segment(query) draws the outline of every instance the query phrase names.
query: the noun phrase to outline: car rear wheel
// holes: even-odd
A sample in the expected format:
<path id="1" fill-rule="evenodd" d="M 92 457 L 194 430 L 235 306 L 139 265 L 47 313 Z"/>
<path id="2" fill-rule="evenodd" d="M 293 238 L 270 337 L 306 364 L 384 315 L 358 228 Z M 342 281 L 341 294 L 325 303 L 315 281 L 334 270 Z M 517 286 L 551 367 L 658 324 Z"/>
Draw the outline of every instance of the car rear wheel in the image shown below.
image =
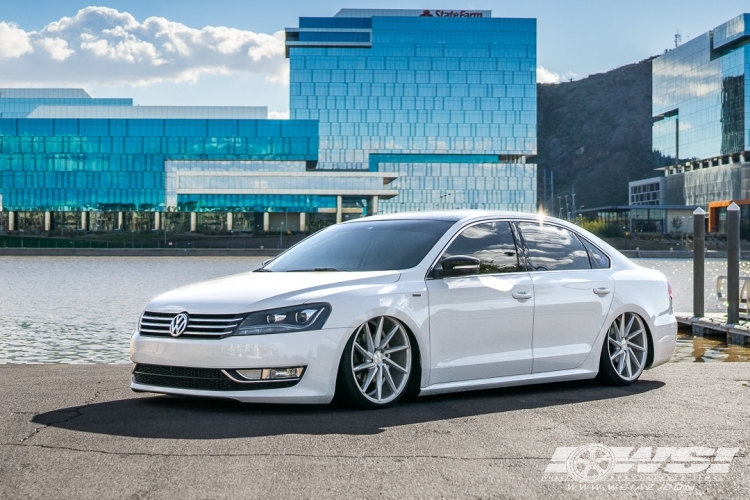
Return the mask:
<path id="1" fill-rule="evenodd" d="M 402 323 L 396 319 L 388 316 L 381 316 L 372 319 L 359 326 L 347 343 L 339 367 L 337 394 L 342 401 L 364 408 L 383 408 L 395 404 L 405 392 L 412 372 L 412 347 L 409 335 Z"/>
<path id="2" fill-rule="evenodd" d="M 631 384 L 641 376 L 647 362 L 649 345 L 647 336 L 648 334 L 644 322 L 637 314 L 628 312 L 616 318 L 608 330 L 601 356 L 599 375 L 602 380 L 612 385 L 622 386 Z"/>

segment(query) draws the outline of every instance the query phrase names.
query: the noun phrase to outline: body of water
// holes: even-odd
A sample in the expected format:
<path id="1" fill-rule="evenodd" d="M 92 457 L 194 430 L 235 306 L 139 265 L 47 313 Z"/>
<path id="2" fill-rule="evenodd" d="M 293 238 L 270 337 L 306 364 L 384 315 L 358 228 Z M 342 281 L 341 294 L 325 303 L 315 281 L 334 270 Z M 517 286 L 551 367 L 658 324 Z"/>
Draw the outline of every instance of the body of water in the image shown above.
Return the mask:
<path id="1" fill-rule="evenodd" d="M 128 363 L 129 340 L 144 307 L 153 297 L 177 287 L 218 277 L 245 272 L 259 267 L 265 257 L 15 257 L 0 257 L 0 363 Z M 681 336 L 673 361 L 683 362 L 704 361 L 750 361 L 750 349 L 728 345 L 719 341 Z M 674 291 L 674 307 L 676 311 L 692 311 L 692 260 L 640 259 L 638 264 L 663 271 L 670 280 Z M 706 311 L 722 312 L 725 303 L 715 297 L 715 277 L 725 273 L 726 262 L 711 259 L 707 262 L 706 285 Z M 750 263 L 742 262 L 742 274 L 750 274 Z"/>
<path id="2" fill-rule="evenodd" d="M 129 341 L 143 308 L 155 296 L 175 288 L 197 282 L 248 271 L 259 267 L 266 258 L 262 257 L 17 257 L 0 257 L 0 363 L 129 363 Z"/>

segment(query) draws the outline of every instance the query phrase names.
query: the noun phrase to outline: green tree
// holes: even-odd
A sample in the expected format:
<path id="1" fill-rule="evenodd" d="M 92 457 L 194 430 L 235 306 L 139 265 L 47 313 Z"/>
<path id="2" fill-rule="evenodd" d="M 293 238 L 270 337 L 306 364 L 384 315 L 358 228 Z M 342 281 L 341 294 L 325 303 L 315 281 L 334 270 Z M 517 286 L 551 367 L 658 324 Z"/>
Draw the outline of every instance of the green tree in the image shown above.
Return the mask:
<path id="1" fill-rule="evenodd" d="M 682 228 L 683 224 L 683 222 L 681 218 L 675 216 L 671 221 L 672 229 L 675 232 L 680 232 Z"/>

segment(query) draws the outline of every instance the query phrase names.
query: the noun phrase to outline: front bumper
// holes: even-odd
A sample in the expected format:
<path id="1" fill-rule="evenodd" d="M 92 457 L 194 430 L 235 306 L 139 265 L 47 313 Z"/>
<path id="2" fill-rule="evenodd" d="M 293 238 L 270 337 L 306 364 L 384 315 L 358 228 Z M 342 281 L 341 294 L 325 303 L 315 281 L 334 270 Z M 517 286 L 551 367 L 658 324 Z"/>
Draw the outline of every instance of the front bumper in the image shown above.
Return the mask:
<path id="1" fill-rule="evenodd" d="M 293 387 L 224 391 L 199 390 L 141 384 L 131 380 L 131 390 L 168 394 L 228 398 L 245 402 L 326 404 L 332 400 L 335 390 L 336 376 L 343 349 L 353 330 L 343 328 L 280 334 L 231 337 L 220 339 L 191 339 L 142 336 L 136 332 L 131 340 L 130 357 L 135 364 L 196 368 L 225 369 L 250 369 L 301 366 L 306 367 L 301 379 Z"/>

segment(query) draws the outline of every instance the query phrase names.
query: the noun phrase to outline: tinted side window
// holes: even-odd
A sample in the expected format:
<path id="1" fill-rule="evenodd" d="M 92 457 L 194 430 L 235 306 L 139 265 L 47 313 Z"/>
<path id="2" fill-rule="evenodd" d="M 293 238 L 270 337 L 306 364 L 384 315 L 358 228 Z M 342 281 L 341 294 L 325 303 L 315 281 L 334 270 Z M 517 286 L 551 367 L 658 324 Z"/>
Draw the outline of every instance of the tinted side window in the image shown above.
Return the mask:
<path id="1" fill-rule="evenodd" d="M 600 250 L 592 244 L 582 237 L 581 239 L 584 245 L 588 251 L 592 268 L 597 269 L 608 269 L 610 266 L 610 259 Z"/>
<path id="2" fill-rule="evenodd" d="M 576 235 L 566 229 L 551 225 L 542 225 L 535 223 L 522 222 L 518 224 L 529 251 L 529 257 L 532 271 L 574 270 L 591 268 L 587 251 Z"/>
<path id="3" fill-rule="evenodd" d="M 508 222 L 491 222 L 471 226 L 463 230 L 449 246 L 442 258 L 458 255 L 472 256 L 481 260 L 480 269 L 480 274 L 489 274 L 515 272 L 520 270 L 515 240 Z"/>

